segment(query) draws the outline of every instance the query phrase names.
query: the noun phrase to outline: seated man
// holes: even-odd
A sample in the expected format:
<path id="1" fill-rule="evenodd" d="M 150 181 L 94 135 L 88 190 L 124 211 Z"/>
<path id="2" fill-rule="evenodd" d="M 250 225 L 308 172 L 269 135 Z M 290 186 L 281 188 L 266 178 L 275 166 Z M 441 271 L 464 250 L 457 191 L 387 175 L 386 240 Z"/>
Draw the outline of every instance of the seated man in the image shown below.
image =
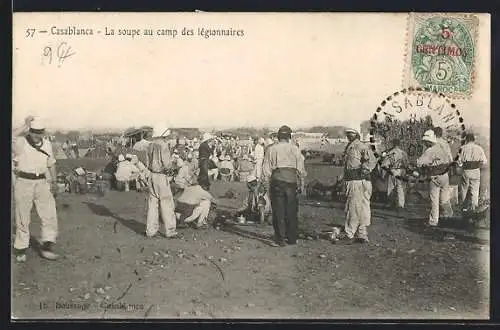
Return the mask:
<path id="1" fill-rule="evenodd" d="M 212 202 L 216 205 L 216 200 L 210 193 L 203 189 L 200 185 L 197 184 L 192 186 L 186 187 L 177 200 L 175 211 L 178 221 L 182 223 L 190 223 L 198 219 L 196 226 L 198 228 L 207 228 L 208 226 L 207 220 Z"/>
<path id="2" fill-rule="evenodd" d="M 262 224 L 266 223 L 271 224 L 272 222 L 272 213 L 271 204 L 268 193 L 264 192 L 260 188 L 260 183 L 255 176 L 251 174 L 246 178 L 247 182 L 248 194 L 247 198 L 243 199 L 243 206 L 238 210 L 237 214 L 243 215 L 247 222 L 248 221 L 258 222 Z"/>
<path id="3" fill-rule="evenodd" d="M 222 161 L 218 164 L 218 169 L 221 180 L 228 181 L 232 181 L 232 179 L 235 168 L 230 156 L 226 155 Z"/>
<path id="4" fill-rule="evenodd" d="M 117 169 L 115 175 L 116 179 L 120 186 L 124 186 L 124 189 L 127 193 L 130 189 L 129 188 L 130 181 L 136 181 L 139 177 L 139 169 L 133 164 L 129 161 L 125 159 L 124 155 L 119 155 Z"/>

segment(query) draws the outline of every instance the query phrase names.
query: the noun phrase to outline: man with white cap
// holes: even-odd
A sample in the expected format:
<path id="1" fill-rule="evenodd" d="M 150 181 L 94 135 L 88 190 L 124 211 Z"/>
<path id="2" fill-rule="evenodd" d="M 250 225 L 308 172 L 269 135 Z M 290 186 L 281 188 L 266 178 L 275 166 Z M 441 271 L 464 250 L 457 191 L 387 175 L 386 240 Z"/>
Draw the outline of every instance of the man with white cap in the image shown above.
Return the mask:
<path id="1" fill-rule="evenodd" d="M 451 161 L 447 150 L 440 145 L 433 130 L 429 130 L 424 133 L 422 140 L 427 147 L 427 148 L 420 157 L 416 161 L 418 167 L 424 170 L 430 176 L 429 187 L 429 192 L 431 203 L 431 209 L 429 217 L 429 226 L 434 227 L 438 225 L 440 214 L 440 206 L 442 207 L 444 217 L 452 217 L 453 213 L 449 200 L 449 180 L 448 171 Z"/>
<path id="2" fill-rule="evenodd" d="M 356 234 L 359 242 L 364 243 L 368 243 L 368 232 L 367 230 L 371 223 L 371 214 L 370 201 L 372 193 L 371 173 L 376 166 L 377 161 L 369 145 L 360 141 L 360 133 L 355 129 L 350 128 L 345 131 L 346 136 L 349 142 L 345 149 L 343 162 L 344 166 L 343 178 L 346 185 L 346 206 L 345 204 L 346 217 L 344 239 L 353 240 Z"/>
<path id="3" fill-rule="evenodd" d="M 16 176 L 14 191 L 16 230 L 14 249 L 17 260 L 21 262 L 26 261 L 26 251 L 29 246 L 30 238 L 30 229 L 31 211 L 34 203 L 41 221 L 41 256 L 50 260 L 55 260 L 59 256 L 52 250 L 58 234 L 58 223 L 55 200 L 53 194 L 57 191 L 55 161 L 50 141 L 44 138 L 45 129 L 42 123 L 36 118 L 31 121 L 28 133 L 24 137 L 16 139 L 13 151 L 13 160 L 15 167 L 14 172 Z"/>
<path id="4" fill-rule="evenodd" d="M 149 196 L 147 217 L 146 234 L 147 237 L 153 237 L 159 232 L 159 220 L 160 214 L 165 226 L 165 234 L 167 238 L 175 238 L 179 236 L 176 230 L 176 219 L 174 211 L 174 201 L 168 178 L 173 167 L 171 153 L 166 139 L 170 134 L 170 130 L 162 126 L 154 127 L 153 134 L 153 139 L 148 147 L 146 157 L 146 166 L 150 173 L 148 183 Z"/>
<path id="5" fill-rule="evenodd" d="M 209 161 L 213 154 L 214 150 L 213 139 L 215 138 L 208 132 L 203 134 L 202 142 L 198 148 L 199 154 L 199 160 L 198 164 L 199 168 L 198 182 L 200 186 L 204 189 L 208 191 L 210 187 L 209 170 Z"/>

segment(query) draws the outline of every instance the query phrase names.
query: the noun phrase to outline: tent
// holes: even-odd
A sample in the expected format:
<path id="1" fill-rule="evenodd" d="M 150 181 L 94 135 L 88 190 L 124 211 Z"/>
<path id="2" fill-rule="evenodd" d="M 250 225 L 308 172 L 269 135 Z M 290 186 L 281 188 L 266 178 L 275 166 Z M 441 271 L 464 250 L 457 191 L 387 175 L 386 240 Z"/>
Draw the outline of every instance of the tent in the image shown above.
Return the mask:
<path id="1" fill-rule="evenodd" d="M 134 145 L 137 142 L 143 139 L 143 137 L 147 135 L 148 133 L 152 133 L 153 129 L 152 127 L 147 126 L 143 126 L 138 128 L 131 127 L 124 131 L 123 136 L 124 138 L 128 140 L 130 146 Z"/>

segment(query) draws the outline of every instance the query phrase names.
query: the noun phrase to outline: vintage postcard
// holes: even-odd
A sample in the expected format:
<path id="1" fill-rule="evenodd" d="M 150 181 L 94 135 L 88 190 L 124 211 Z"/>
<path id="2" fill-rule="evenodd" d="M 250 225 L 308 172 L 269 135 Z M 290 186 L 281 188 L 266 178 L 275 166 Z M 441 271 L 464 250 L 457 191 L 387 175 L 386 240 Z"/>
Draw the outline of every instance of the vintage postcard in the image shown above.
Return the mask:
<path id="1" fill-rule="evenodd" d="M 11 318 L 16 321 L 31 319 L 461 319 L 488 319 L 490 315 L 490 15 L 478 13 L 13 13 L 12 249 Z"/>

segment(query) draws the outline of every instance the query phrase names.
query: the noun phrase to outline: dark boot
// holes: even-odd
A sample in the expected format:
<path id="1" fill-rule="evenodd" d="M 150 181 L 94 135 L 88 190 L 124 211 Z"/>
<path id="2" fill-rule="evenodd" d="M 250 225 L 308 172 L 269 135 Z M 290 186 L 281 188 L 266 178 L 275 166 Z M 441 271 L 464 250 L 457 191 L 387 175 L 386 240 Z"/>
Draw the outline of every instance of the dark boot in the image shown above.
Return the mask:
<path id="1" fill-rule="evenodd" d="M 26 253 L 27 249 L 26 248 L 24 249 L 14 249 L 14 254 L 16 258 L 16 261 L 21 262 L 25 262 L 26 260 Z"/>
<path id="2" fill-rule="evenodd" d="M 41 250 L 40 252 L 42 257 L 49 260 L 54 260 L 58 259 L 59 256 L 53 251 L 54 243 L 52 242 L 44 242 L 42 245 Z"/>

